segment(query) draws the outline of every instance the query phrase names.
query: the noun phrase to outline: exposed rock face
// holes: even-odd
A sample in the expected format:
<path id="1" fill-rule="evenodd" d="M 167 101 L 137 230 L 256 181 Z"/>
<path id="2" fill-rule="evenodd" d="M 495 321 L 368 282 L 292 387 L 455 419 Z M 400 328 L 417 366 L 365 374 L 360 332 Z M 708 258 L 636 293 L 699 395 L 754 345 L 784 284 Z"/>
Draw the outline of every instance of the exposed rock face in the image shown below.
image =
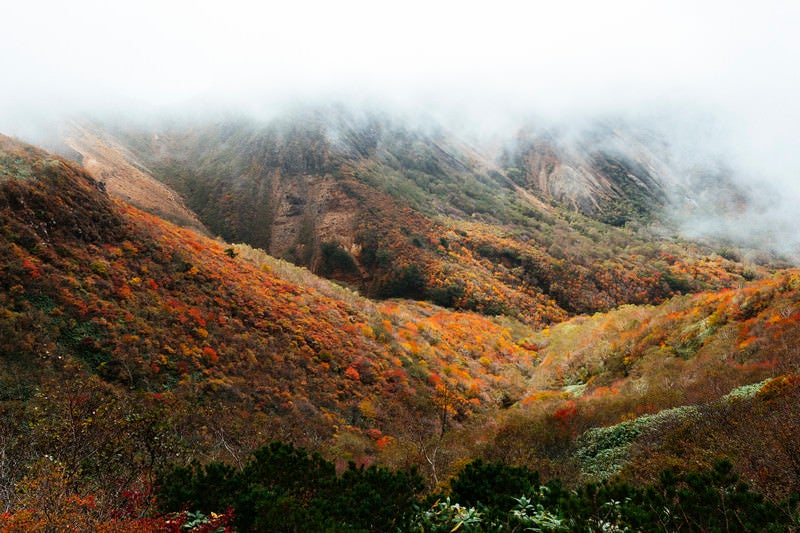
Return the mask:
<path id="1" fill-rule="evenodd" d="M 146 134 L 135 133 L 126 139 L 127 145 L 165 183 L 179 192 L 212 232 L 232 242 L 244 242 L 263 249 L 273 255 L 316 269 L 321 244 L 332 241 L 348 251 L 355 247 L 356 226 L 362 209 L 357 198 L 345 191 L 339 166 L 343 156 L 332 154 L 328 138 L 320 132 L 315 124 L 282 124 L 275 127 L 256 127 L 247 123 L 236 123 L 189 131 L 170 130 Z"/>
<path id="2" fill-rule="evenodd" d="M 614 131 L 602 131 L 583 135 L 566 141 L 555 134 L 521 134 L 505 158 L 505 163 L 522 174 L 516 180 L 524 187 L 574 210 L 618 226 L 632 219 L 647 218 L 653 210 L 666 204 L 671 193 L 677 185 L 667 165 L 662 162 L 659 156 L 634 138 Z"/>
<path id="3" fill-rule="evenodd" d="M 181 197 L 172 189 L 152 176 L 145 166 L 140 164 L 132 154 L 116 141 L 106 132 L 93 132 L 90 127 L 72 124 L 63 142 L 80 154 L 83 166 L 99 181 L 104 184 L 110 195 L 126 201 L 139 208 L 157 215 L 180 225 L 205 232 L 203 224 L 193 212 L 187 208 Z"/>
<path id="4" fill-rule="evenodd" d="M 273 182 L 272 200 L 276 205 L 269 251 L 274 255 L 281 257 L 294 257 L 301 262 L 313 266 L 315 251 L 322 242 L 337 242 L 345 249 L 351 249 L 355 244 L 354 238 L 358 222 L 358 215 L 361 208 L 356 199 L 346 194 L 342 189 L 340 183 L 330 175 L 320 176 L 303 175 L 291 177 L 277 176 Z"/>
<path id="5" fill-rule="evenodd" d="M 586 214 L 592 214 L 598 212 L 601 208 L 603 197 L 608 192 L 607 183 L 601 183 L 598 176 L 592 173 L 585 162 L 565 159 L 558 156 L 554 147 L 545 145 L 541 147 L 533 146 L 522 158 L 522 163 L 525 169 L 528 187 L 562 203 Z"/>

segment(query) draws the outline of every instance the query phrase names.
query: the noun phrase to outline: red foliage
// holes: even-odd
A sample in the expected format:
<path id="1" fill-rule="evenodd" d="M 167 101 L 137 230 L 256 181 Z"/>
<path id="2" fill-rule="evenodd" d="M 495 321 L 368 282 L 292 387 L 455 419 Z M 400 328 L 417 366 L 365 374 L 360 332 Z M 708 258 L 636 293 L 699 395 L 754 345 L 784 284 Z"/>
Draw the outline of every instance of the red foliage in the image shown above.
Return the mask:
<path id="1" fill-rule="evenodd" d="M 577 402 L 571 400 L 566 402 L 560 407 L 553 412 L 553 418 L 565 428 L 570 426 L 578 414 Z"/>
<path id="2" fill-rule="evenodd" d="M 355 367 L 351 366 L 345 370 L 345 376 L 350 379 L 354 381 L 360 381 L 361 377 L 358 371 Z"/>
<path id="3" fill-rule="evenodd" d="M 204 346 L 202 352 L 203 350 L 203 355 L 208 364 L 212 365 L 218 363 L 219 359 L 217 352 L 212 348 L 208 346 Z"/>

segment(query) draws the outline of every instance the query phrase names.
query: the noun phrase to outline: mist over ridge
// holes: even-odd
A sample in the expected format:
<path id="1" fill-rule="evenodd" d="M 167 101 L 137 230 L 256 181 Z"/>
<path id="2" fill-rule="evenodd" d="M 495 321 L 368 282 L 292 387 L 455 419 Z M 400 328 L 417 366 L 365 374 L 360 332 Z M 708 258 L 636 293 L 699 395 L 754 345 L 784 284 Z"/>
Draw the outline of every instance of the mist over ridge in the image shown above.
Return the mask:
<path id="1" fill-rule="evenodd" d="M 109 5 L 89 0 L 68 4 L 45 0 L 9 5 L 7 18 L 14 21 L 1 38 L 4 51 L 0 65 L 8 82 L 0 90 L 0 131 L 49 147 L 57 143 L 62 120 L 92 116 L 105 122 L 149 126 L 164 120 L 219 123 L 234 115 L 261 122 L 285 115 L 287 109 L 341 102 L 349 109 L 387 113 L 417 128 L 442 127 L 473 144 L 496 150 L 523 129 L 545 131 L 567 152 L 585 152 L 597 123 L 622 133 L 601 141 L 651 151 L 659 166 L 690 191 L 702 175 L 708 204 L 686 197 L 684 204 L 695 207 L 690 217 L 680 214 L 682 232 L 689 236 L 723 238 L 797 256 L 793 217 L 800 195 L 800 153 L 796 148 L 796 124 L 800 122 L 800 78 L 793 62 L 800 52 L 800 8 L 796 3 L 777 0 L 755 7 L 719 2 L 675 2 L 646 5 L 624 0 L 599 4 L 577 0 L 550 5 L 536 3 L 523 7 L 505 1 L 491 8 L 442 2 L 432 6 L 417 2 L 379 7 L 355 0 L 334 5 L 308 0 L 287 5 L 258 5 L 242 0 L 222 5 L 209 1 Z M 749 199 L 733 210 L 714 207 L 713 176 L 724 178 Z"/>

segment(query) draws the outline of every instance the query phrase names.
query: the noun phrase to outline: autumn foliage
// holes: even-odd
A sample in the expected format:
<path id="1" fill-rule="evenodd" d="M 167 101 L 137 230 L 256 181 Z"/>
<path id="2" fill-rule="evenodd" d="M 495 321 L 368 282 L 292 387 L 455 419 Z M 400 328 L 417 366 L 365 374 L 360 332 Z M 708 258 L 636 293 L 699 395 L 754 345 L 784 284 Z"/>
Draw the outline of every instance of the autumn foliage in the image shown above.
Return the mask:
<path id="1" fill-rule="evenodd" d="M 800 342 L 800 272 L 758 270 L 758 279 L 744 283 L 744 266 L 721 258 L 688 253 L 679 257 L 658 245 L 581 263 L 568 254 L 559 259 L 534 243 L 523 245 L 496 226 L 460 219 L 430 221 L 383 198 L 372 205 L 403 216 L 403 226 L 383 226 L 378 217 L 363 220 L 357 265 L 375 262 L 364 284 L 385 298 L 370 300 L 247 245 L 230 245 L 181 228 L 108 197 L 94 179 L 76 165 L 0 136 L 0 458 L 0 531 L 79 529 L 103 531 L 170 530 L 193 520 L 226 528 L 234 516 L 196 517 L 190 508 L 161 513 L 153 506 L 154 481 L 162 469 L 220 463 L 240 472 L 263 445 L 278 440 L 322 454 L 340 473 L 352 467 L 417 468 L 430 489 L 442 486 L 474 457 L 501 460 L 577 483 L 614 473 L 637 483 L 651 483 L 665 466 L 712 465 L 722 456 L 734 457 L 741 475 L 776 499 L 800 488 L 797 474 L 798 346 Z M 418 291 L 420 300 L 397 299 L 409 290 Z M 578 218 L 588 234 L 595 228 Z"/>

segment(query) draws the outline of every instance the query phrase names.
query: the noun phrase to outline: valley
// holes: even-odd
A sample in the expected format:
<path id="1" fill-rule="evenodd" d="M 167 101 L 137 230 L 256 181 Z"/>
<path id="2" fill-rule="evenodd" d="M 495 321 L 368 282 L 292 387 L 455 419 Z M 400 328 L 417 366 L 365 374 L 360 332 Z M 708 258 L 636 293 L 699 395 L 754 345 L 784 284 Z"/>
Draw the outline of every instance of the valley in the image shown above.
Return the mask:
<path id="1" fill-rule="evenodd" d="M 60 518 L 100 530 L 165 530 L 168 497 L 157 489 L 170 475 L 211 476 L 197 465 L 248 473 L 270 443 L 281 442 L 305 451 L 270 450 L 302 460 L 306 452 L 320 454 L 316 469 L 346 472 L 416 472 L 419 486 L 403 497 L 421 504 L 424 495 L 464 496 L 463 481 L 473 460 L 538 473 L 540 485 L 557 480 L 570 490 L 596 483 L 656 486 L 664 472 L 714 471 L 727 458 L 735 475 L 776 506 L 799 491 L 798 376 L 800 329 L 800 272 L 774 250 L 682 237 L 673 222 L 680 205 L 708 202 L 708 190 L 690 186 L 708 175 L 675 177 L 664 154 L 623 129 L 598 126 L 569 146 L 556 132 L 522 131 L 500 148 L 477 145 L 433 124 L 420 127 L 390 116 L 333 108 L 312 108 L 264 122 L 235 118 L 200 124 L 169 123 L 148 128 L 98 123 L 74 124 L 64 143 L 80 161 L 70 161 L 8 137 L 0 136 L 0 354 L 0 416 L 6 429 L 0 437 L 0 529 L 48 523 L 45 507 L 56 500 Z M 382 530 L 359 522 L 352 516 L 340 519 L 356 530 Z M 740 194 L 725 182 L 722 201 Z M 219 507 L 187 510 L 225 514 Z M 295 493 L 292 506 L 309 504 Z"/>

